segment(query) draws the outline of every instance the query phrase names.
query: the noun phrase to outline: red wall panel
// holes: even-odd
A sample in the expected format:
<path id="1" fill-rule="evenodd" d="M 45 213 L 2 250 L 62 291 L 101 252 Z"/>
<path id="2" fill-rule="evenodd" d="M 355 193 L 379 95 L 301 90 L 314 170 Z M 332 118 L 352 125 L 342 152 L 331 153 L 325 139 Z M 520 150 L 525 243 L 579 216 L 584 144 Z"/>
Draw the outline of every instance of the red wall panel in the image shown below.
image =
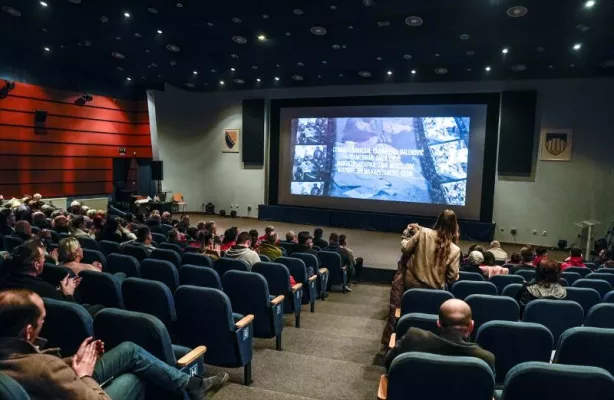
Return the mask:
<path id="1" fill-rule="evenodd" d="M 73 103 L 82 93 L 55 90 L 17 82 L 15 88 L 6 99 L 0 99 L 0 193 L 6 198 L 19 197 L 24 194 L 38 192 L 47 197 L 79 195 L 104 195 L 112 192 L 112 157 L 120 157 L 119 148 L 126 148 L 126 157 L 136 156 L 142 158 L 152 158 L 151 140 L 149 132 L 149 122 L 146 101 L 126 101 L 93 94 L 94 100 L 80 107 Z M 37 109 L 48 112 L 44 130 L 35 130 L 34 113 Z"/>

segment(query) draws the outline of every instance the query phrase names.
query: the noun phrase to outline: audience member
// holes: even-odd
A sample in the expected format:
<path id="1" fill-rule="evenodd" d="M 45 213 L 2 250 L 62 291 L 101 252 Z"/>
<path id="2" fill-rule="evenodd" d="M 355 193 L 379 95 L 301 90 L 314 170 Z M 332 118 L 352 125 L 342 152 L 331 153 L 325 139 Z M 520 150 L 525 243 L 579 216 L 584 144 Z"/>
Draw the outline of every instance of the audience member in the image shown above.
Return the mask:
<path id="1" fill-rule="evenodd" d="M 220 246 L 215 244 L 212 232 L 208 231 L 199 231 L 196 235 L 196 245 L 200 253 L 208 256 L 215 260 L 219 259 L 221 255 Z"/>
<path id="2" fill-rule="evenodd" d="M 125 242 L 121 244 L 122 248 L 128 244 L 138 246 L 144 248 L 148 255 L 148 257 L 155 248 L 152 244 L 152 236 L 149 227 L 145 226 L 138 227 L 136 234 L 136 239 Z"/>
<path id="3" fill-rule="evenodd" d="M 268 235 L 266 240 L 261 242 L 259 246 L 259 251 L 261 255 L 268 256 L 271 260 L 275 260 L 283 255 L 281 248 L 277 247 L 278 237 L 276 231 L 271 231 Z"/>
<path id="4" fill-rule="evenodd" d="M 89 234 L 85 230 L 85 218 L 80 215 L 73 218 L 71 222 L 69 227 L 71 235 L 78 238 L 91 238 Z"/>
<path id="5" fill-rule="evenodd" d="M 164 224 L 171 225 L 172 223 L 172 216 L 170 212 L 166 211 L 164 211 L 161 216 L 161 223 Z"/>
<path id="6" fill-rule="evenodd" d="M 50 229 L 51 225 L 42 211 L 37 211 L 32 214 L 32 226 L 36 226 L 40 229 Z"/>
<path id="7" fill-rule="evenodd" d="M 511 254 L 509 261 L 510 264 L 519 264 L 522 262 L 522 258 L 520 254 L 521 253 L 515 252 Z"/>
<path id="8" fill-rule="evenodd" d="M 250 237 L 250 248 L 255 251 L 257 251 L 259 243 L 258 244 L 258 239 L 259 235 L 257 230 L 253 229 L 249 231 Z"/>
<path id="9" fill-rule="evenodd" d="M 58 250 L 58 261 L 71 270 L 77 276 L 81 271 L 86 270 L 96 271 L 98 272 L 102 271 L 102 265 L 100 262 L 96 261 L 91 264 L 81 263 L 83 256 L 83 251 L 78 240 L 74 237 L 70 237 L 60 240 Z"/>
<path id="10" fill-rule="evenodd" d="M 312 248 L 313 243 L 312 240 L 313 239 L 308 231 L 303 231 L 298 233 L 298 242 L 293 247 L 291 253 L 304 253 L 311 254 L 317 256 L 317 251 Z"/>
<path id="11" fill-rule="evenodd" d="M 126 388 L 122 386 L 121 380 L 112 380 L 130 372 L 153 388 L 157 387 L 180 395 L 187 394 L 187 399 L 206 399 L 207 393 L 222 385 L 228 378 L 227 374 L 205 378 L 196 375 L 192 377 L 161 361 L 140 347 L 130 342 L 125 342 L 105 353 L 104 342 L 89 337 L 85 339 L 73 357 L 64 359 L 60 358 L 57 349 L 41 350 L 43 342 L 38 337 L 45 322 L 46 312 L 44 304 L 40 296 L 28 290 L 7 290 L 0 293 L 0 372 L 16 380 L 33 399 L 60 399 L 111 400 L 111 394 L 127 398 Z M 110 382 L 104 390 L 100 385 Z"/>
<path id="12" fill-rule="evenodd" d="M 222 241 L 221 247 L 221 251 L 224 252 L 236 245 L 236 243 L 237 237 L 239 232 L 237 227 L 231 227 L 224 232 L 224 237 Z"/>
<path id="13" fill-rule="evenodd" d="M 69 209 L 68 210 L 69 213 L 75 215 L 81 215 L 81 205 L 79 201 L 75 200 L 73 200 L 70 205 Z"/>
<path id="14" fill-rule="evenodd" d="M 258 243 L 260 243 L 267 240 L 267 239 L 271 233 L 275 231 L 275 229 L 273 226 L 269 225 L 265 227 L 265 231 L 264 235 L 263 235 L 258 238 Z"/>
<path id="15" fill-rule="evenodd" d="M 62 215 L 60 211 L 60 214 L 54 217 L 52 222 L 53 228 L 57 233 L 70 233 L 69 230 L 69 222 L 66 216 Z"/>
<path id="16" fill-rule="evenodd" d="M 535 266 L 533 265 L 534 253 L 532 247 L 528 246 L 524 246 L 526 247 L 521 248 L 520 253 L 521 259 L 519 264 L 516 264 L 510 268 L 510 273 L 514 273 L 520 270 L 534 270 Z"/>
<path id="17" fill-rule="evenodd" d="M 32 231 L 31 226 L 29 222 L 25 220 L 20 220 L 15 223 L 15 229 L 14 236 L 26 241 L 32 238 Z"/>
<path id="18" fill-rule="evenodd" d="M 183 249 L 183 248 L 187 247 L 187 242 L 184 237 L 182 241 L 182 236 L 176 228 L 172 228 L 168 233 L 168 243 L 175 244 L 179 246 Z"/>
<path id="19" fill-rule="evenodd" d="M 121 243 L 125 241 L 132 240 L 134 239 L 129 235 L 124 236 L 120 228 L 119 219 L 114 217 L 109 217 L 106 222 L 96 236 L 96 240 L 100 241 L 104 240 L 122 244 Z"/>
<path id="20" fill-rule="evenodd" d="M 473 244 L 469 247 L 468 252 L 468 254 L 474 251 L 479 251 L 477 252 L 483 253 L 484 252 L 484 248 L 481 245 L 477 244 Z"/>
<path id="21" fill-rule="evenodd" d="M 251 235 L 247 232 L 241 232 L 238 236 L 237 240 L 235 245 L 226 251 L 225 257 L 246 261 L 249 266 L 250 271 L 251 270 L 251 266 L 261 261 L 259 255 L 254 251 L 250 249 L 251 241 Z"/>
<path id="22" fill-rule="evenodd" d="M 494 254 L 489 250 L 483 253 L 483 261 L 480 266 L 496 266 L 496 259 Z"/>
<path id="23" fill-rule="evenodd" d="M 611 251 L 610 251 L 606 249 L 601 249 L 598 255 L 598 268 L 613 268 L 614 266 L 614 262 Z"/>
<path id="24" fill-rule="evenodd" d="M 222 241 L 220 237 L 217 233 L 217 225 L 215 221 L 210 221 L 206 222 L 205 227 L 204 229 L 211 232 L 215 245 L 220 245 L 221 247 Z"/>
<path id="25" fill-rule="evenodd" d="M 528 283 L 524 283 L 522 288 L 517 292 L 516 299 L 521 309 L 521 316 L 524 309 L 528 303 L 536 299 L 555 299 L 560 300 L 566 298 L 566 289 L 560 283 L 560 278 L 561 268 L 555 260 L 543 259 L 535 269 L 535 280 Z"/>
<path id="26" fill-rule="evenodd" d="M 475 250 L 470 252 L 468 256 L 465 264 L 460 267 L 463 272 L 479 273 L 481 276 L 483 273 L 480 267 L 484 262 L 484 255 L 480 252 Z"/>
<path id="27" fill-rule="evenodd" d="M 532 262 L 533 266 L 537 266 L 540 264 L 541 260 L 547 258 L 548 256 L 548 250 L 547 248 L 542 246 L 538 246 L 535 250 L 535 256 Z"/>
<path id="28" fill-rule="evenodd" d="M 289 243 L 297 243 L 296 235 L 295 235 L 294 231 L 290 231 L 286 233 L 286 242 Z"/>
<path id="29" fill-rule="evenodd" d="M 318 247 L 322 249 L 328 246 L 328 242 L 326 242 L 323 238 L 323 231 L 321 228 L 317 228 L 314 230 L 313 241 L 313 245 Z"/>
<path id="30" fill-rule="evenodd" d="M 347 235 L 341 234 L 339 237 L 339 253 L 347 257 L 352 274 L 356 277 L 356 280 L 360 280 L 362 274 L 363 260 L 361 257 L 356 258 L 353 251 L 347 245 Z M 350 277 L 349 272 L 347 277 Z"/>
<path id="31" fill-rule="evenodd" d="M 461 250 L 456 244 L 459 239 L 459 229 L 456 214 L 450 210 L 444 210 L 438 218 L 432 230 L 415 224 L 409 224 L 402 236 L 402 257 L 398 264 L 397 271 L 393 279 L 391 291 L 387 322 L 383 333 L 381 343 L 387 345 L 396 323 L 395 312 L 400 306 L 402 296 L 405 291 L 412 288 L 424 288 L 443 289 L 445 285 L 455 282 L 458 278 Z"/>
<path id="32" fill-rule="evenodd" d="M 158 210 L 154 210 L 150 216 L 146 221 L 146 225 L 151 228 L 155 226 L 161 226 L 161 217 L 159 213 L 154 213 Z"/>
<path id="33" fill-rule="evenodd" d="M 2 209 L 0 212 L 0 242 L 2 237 L 12 235 L 14 232 L 13 226 L 14 228 L 15 222 L 14 215 L 10 209 Z"/>
<path id="34" fill-rule="evenodd" d="M 490 243 L 490 247 L 488 251 L 492 253 L 493 254 L 496 261 L 503 261 L 507 260 L 508 255 L 501 247 L 501 245 L 499 241 L 493 241 Z"/>
<path id="35" fill-rule="evenodd" d="M 190 219 L 188 215 L 183 215 L 180 217 L 180 221 L 176 226 L 178 230 L 182 233 L 186 233 L 188 229 L 189 227 L 190 229 Z"/>
<path id="36" fill-rule="evenodd" d="M 570 249 L 570 257 L 566 258 L 564 263 L 562 264 L 561 269 L 563 271 L 570 267 L 585 267 L 582 251 L 579 247 L 573 245 Z"/>
<path id="37" fill-rule="evenodd" d="M 412 326 L 397 342 L 394 348 L 389 351 L 385 358 L 385 366 L 387 370 L 396 356 L 408 352 L 421 352 L 441 355 L 475 357 L 487 362 L 494 374 L 495 370 L 495 358 L 492 353 L 471 342 L 469 338 L 474 329 L 471 309 L 467 303 L 459 299 L 451 299 L 444 302 L 439 309 L 439 317 L 437 323 L 438 335 Z"/>
<path id="38" fill-rule="evenodd" d="M 489 250 L 483 253 L 484 260 L 479 267 L 484 276 L 489 279 L 491 277 L 495 275 L 507 275 L 510 269 L 501 267 L 496 264 L 496 260 L 494 254 Z"/>

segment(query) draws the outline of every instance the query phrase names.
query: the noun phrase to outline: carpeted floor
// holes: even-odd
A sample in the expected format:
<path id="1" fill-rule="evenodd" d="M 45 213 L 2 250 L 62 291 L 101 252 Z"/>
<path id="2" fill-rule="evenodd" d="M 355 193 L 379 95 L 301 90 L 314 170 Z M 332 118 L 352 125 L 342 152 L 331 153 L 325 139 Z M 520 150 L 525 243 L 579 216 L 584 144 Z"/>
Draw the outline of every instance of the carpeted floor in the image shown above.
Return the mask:
<path id="1" fill-rule="evenodd" d="M 249 387 L 242 385 L 243 370 L 223 369 L 231 375 L 229 383 L 210 397 L 216 400 L 249 400 L 354 399 L 376 399 L 379 379 L 384 370 L 378 363 L 379 343 L 388 304 L 389 286 L 355 284 L 351 293 L 345 294 L 334 292 L 323 302 L 317 301 L 314 314 L 309 312 L 309 306 L 303 306 L 301 317 L 301 328 L 294 328 L 294 315 L 286 315 L 283 333 L 283 351 L 276 351 L 274 339 L 254 339 L 253 382 Z M 208 367 L 208 372 L 219 371 L 214 367 Z"/>

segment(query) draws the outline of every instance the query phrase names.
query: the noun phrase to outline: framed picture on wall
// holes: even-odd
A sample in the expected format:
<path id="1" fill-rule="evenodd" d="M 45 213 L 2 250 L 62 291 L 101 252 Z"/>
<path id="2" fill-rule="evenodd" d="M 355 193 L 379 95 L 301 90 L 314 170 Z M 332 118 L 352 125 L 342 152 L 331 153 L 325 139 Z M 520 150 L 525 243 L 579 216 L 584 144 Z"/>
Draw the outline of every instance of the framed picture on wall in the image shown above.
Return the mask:
<path id="1" fill-rule="evenodd" d="M 540 139 L 540 160 L 549 161 L 571 161 L 572 147 L 572 139 L 573 129 L 542 129 Z"/>
<path id="2" fill-rule="evenodd" d="M 222 144 L 222 152 L 227 153 L 239 153 L 239 149 L 240 131 L 239 129 L 224 129 Z"/>

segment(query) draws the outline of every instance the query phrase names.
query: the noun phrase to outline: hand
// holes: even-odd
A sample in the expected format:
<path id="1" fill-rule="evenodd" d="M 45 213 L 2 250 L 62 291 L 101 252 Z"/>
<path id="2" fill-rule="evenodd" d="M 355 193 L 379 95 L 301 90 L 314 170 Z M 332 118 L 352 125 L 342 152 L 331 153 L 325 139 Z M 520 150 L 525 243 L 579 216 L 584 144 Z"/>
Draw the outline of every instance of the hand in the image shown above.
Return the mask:
<path id="1" fill-rule="evenodd" d="M 94 267 L 100 270 L 101 272 L 103 268 L 103 267 L 101 263 L 99 261 L 96 261 L 92 262 L 93 267 Z"/>
<path id="2" fill-rule="evenodd" d="M 82 278 L 78 277 L 72 278 L 68 275 L 66 275 L 66 277 L 60 282 L 60 286 L 62 293 L 66 296 L 74 296 L 74 294 L 75 290 L 80 283 Z"/>
<path id="3" fill-rule="evenodd" d="M 105 353 L 105 349 L 104 342 L 100 340 L 96 340 L 94 343 L 98 357 L 100 357 Z"/>
<path id="4" fill-rule="evenodd" d="M 58 250 L 59 249 L 55 248 L 51 251 L 50 256 L 56 261 L 56 265 L 57 264 L 59 256 Z"/>
<path id="5" fill-rule="evenodd" d="M 92 338 L 90 337 L 82 344 L 80 348 L 76 355 L 72 357 L 71 362 L 72 368 L 78 377 L 81 378 L 85 376 L 92 376 L 98 357 L 97 345 L 96 342 L 91 342 Z M 89 341 L 91 343 L 85 343 Z"/>

